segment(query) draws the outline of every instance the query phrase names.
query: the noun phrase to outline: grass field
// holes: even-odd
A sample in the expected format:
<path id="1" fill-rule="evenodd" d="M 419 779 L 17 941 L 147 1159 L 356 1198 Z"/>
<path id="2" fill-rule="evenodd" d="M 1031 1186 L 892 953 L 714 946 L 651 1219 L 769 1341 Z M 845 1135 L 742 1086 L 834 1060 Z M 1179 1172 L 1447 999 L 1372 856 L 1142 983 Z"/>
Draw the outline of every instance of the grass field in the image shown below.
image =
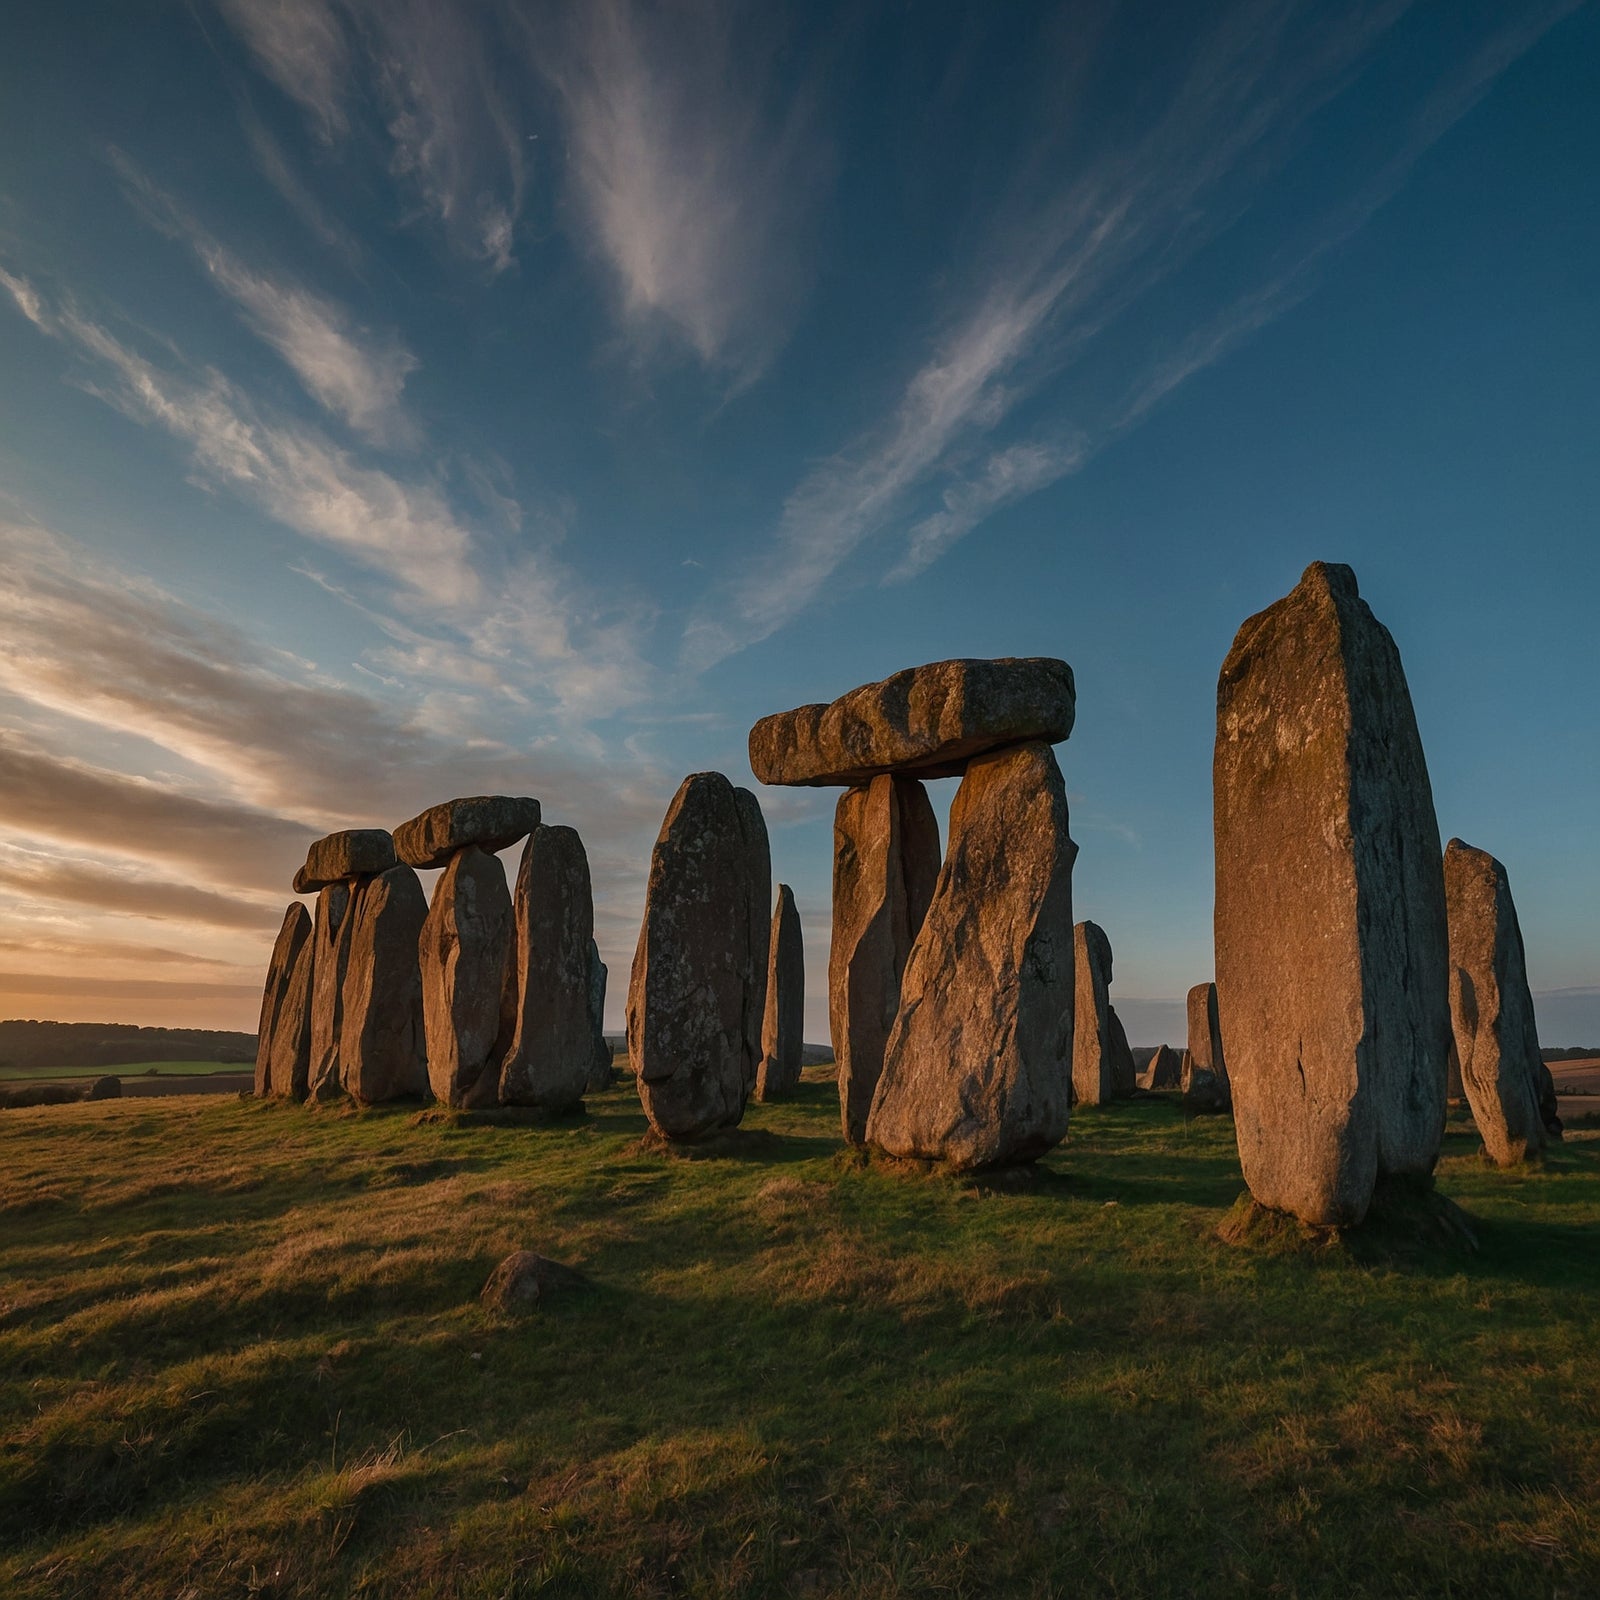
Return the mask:
<path id="1" fill-rule="evenodd" d="M 249 1063 L 204 1061 L 162 1061 L 127 1063 L 105 1066 L 60 1066 L 37 1068 L 0 1066 L 0 1084 L 21 1081 L 32 1082 L 97 1078 L 103 1076 L 130 1078 L 149 1075 L 170 1076 L 201 1076 L 219 1073 L 253 1074 L 253 1065 Z"/>
<path id="2" fill-rule="evenodd" d="M 1480 1253 L 1385 1256 L 1357 1246 L 1262 1255 L 1222 1244 L 1215 1231 L 1242 1189 L 1226 1120 L 1185 1121 L 1169 1100 L 1078 1112 L 1069 1141 L 1021 1188 L 885 1170 L 840 1151 L 834 1090 L 823 1069 L 785 1107 L 753 1107 L 740 1134 L 692 1160 L 640 1148 L 644 1124 L 630 1085 L 596 1098 L 587 1117 L 545 1128 L 461 1123 L 435 1113 L 314 1111 L 229 1098 L 126 1101 L 9 1112 L 0 1118 L 0 1592 L 10 1596 L 635 1595 L 1592 1596 L 1600 1592 L 1600 1139 L 1579 1133 L 1537 1173 L 1505 1176 L 1480 1164 L 1471 1130 L 1454 1123 L 1439 1184 L 1479 1222 Z M 522 1246 L 581 1267 L 590 1283 L 515 1321 L 485 1312 L 476 1296 L 496 1260 Z"/>

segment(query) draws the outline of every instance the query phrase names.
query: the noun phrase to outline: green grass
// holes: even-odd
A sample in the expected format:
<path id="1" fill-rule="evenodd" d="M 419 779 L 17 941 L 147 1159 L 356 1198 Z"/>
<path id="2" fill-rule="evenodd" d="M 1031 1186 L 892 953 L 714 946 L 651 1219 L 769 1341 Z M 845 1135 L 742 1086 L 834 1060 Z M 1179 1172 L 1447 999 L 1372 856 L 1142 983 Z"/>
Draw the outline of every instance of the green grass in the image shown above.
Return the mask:
<path id="1" fill-rule="evenodd" d="M 0 1083 L 16 1081 L 43 1081 L 67 1079 L 90 1079 L 106 1076 L 129 1078 L 144 1076 L 193 1076 L 223 1073 L 253 1075 L 253 1066 L 250 1062 L 180 1061 L 138 1062 L 96 1066 L 58 1066 L 39 1068 L 0 1066 Z"/>
<path id="2" fill-rule="evenodd" d="M 1453 1123 L 1439 1185 L 1476 1219 L 1480 1253 L 1233 1248 L 1216 1235 L 1242 1189 L 1228 1121 L 1186 1121 L 1166 1099 L 1077 1113 L 1069 1141 L 1021 1188 L 889 1171 L 840 1151 L 834 1088 L 813 1068 L 796 1102 L 752 1109 L 740 1134 L 692 1160 L 639 1148 L 644 1124 L 629 1084 L 596 1099 L 587 1118 L 538 1128 L 464 1122 L 437 1113 L 324 1111 L 199 1096 L 15 1111 L 0 1120 L 0 1592 L 10 1596 L 632 1595 L 1590 1596 L 1600 1580 L 1600 1141 L 1575 1137 L 1538 1172 L 1507 1176 L 1481 1165 L 1470 1132 Z M 521 1246 L 581 1267 L 590 1283 L 518 1321 L 492 1317 L 476 1298 L 495 1262 Z"/>

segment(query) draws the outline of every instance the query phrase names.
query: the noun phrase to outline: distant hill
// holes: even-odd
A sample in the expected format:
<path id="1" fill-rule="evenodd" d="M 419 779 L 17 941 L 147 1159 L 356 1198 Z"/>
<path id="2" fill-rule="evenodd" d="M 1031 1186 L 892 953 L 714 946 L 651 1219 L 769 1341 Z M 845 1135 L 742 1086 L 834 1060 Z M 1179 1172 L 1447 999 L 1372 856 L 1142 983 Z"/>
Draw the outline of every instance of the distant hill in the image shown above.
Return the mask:
<path id="1" fill-rule="evenodd" d="M 0 1068 L 37 1069 L 64 1066 L 105 1067 L 155 1061 L 215 1061 L 233 1063 L 254 1063 L 257 1042 L 254 1034 L 231 1031 L 150 1027 L 116 1024 L 12 1020 L 0 1021 Z"/>

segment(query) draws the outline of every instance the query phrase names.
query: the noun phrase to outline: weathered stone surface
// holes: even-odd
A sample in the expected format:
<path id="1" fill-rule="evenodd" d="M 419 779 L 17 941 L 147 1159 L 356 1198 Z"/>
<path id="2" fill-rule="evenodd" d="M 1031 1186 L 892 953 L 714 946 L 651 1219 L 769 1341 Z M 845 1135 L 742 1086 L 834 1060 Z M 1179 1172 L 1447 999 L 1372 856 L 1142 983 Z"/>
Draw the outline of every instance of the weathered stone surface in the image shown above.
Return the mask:
<path id="1" fill-rule="evenodd" d="M 748 944 L 743 1040 L 746 1098 L 755 1091 L 760 1066 L 771 940 L 770 908 L 772 904 L 770 844 L 759 802 L 751 791 L 735 787 L 734 796 L 740 822 L 747 886 L 746 917 Z"/>
<path id="2" fill-rule="evenodd" d="M 865 1144 L 867 1122 L 883 1063 L 884 1051 L 898 1011 L 903 971 L 931 900 L 940 869 L 939 827 L 925 789 L 917 779 L 881 776 L 840 796 L 835 815 L 829 991 L 830 1028 L 835 1056 L 844 1138 L 853 1145 Z"/>
<path id="3" fill-rule="evenodd" d="M 1069 737 L 1075 717 L 1075 689 L 1071 667 L 1056 658 L 1004 658 L 991 660 L 955 659 L 903 670 L 878 683 L 861 686 L 829 704 L 812 704 L 761 719 L 750 732 L 749 745 L 751 768 L 761 783 L 786 785 L 857 785 L 885 773 L 931 777 L 957 775 L 976 754 L 1031 741 L 1058 742 Z"/>
<path id="4" fill-rule="evenodd" d="M 386 829 L 358 829 L 336 832 L 314 842 L 309 848 L 306 861 L 295 877 L 293 887 L 296 894 L 314 893 L 342 881 L 383 872 L 396 864 L 393 838 Z"/>
<path id="5" fill-rule="evenodd" d="M 1187 996 L 1187 1024 L 1188 1038 L 1186 1071 L 1184 1090 L 1186 1098 L 1190 1095 L 1189 1073 L 1199 1071 L 1209 1075 L 1212 1084 L 1194 1090 L 1197 1102 L 1205 1102 L 1204 1109 L 1212 1109 L 1211 1101 L 1221 1102 L 1217 1109 L 1231 1109 L 1231 1094 L 1221 1036 L 1216 984 L 1208 982 L 1193 986 Z"/>
<path id="6" fill-rule="evenodd" d="M 1137 1086 L 1137 1072 L 1132 1052 L 1127 1039 L 1126 1033 L 1114 1006 L 1108 1004 L 1108 1023 L 1112 1064 L 1112 1075 L 1114 1092 L 1120 1099 L 1133 1095 Z"/>
<path id="7" fill-rule="evenodd" d="M 420 938 L 429 906 L 414 869 L 398 864 L 359 885 L 349 914 L 353 924 L 341 1002 L 339 1068 L 345 1092 L 363 1105 L 426 1095 L 428 1083 L 419 952 Z"/>
<path id="8" fill-rule="evenodd" d="M 311 918 L 304 905 L 298 899 L 288 906 L 269 960 L 258 1024 L 258 1044 L 255 1068 L 254 1092 L 259 1098 L 272 1094 L 272 1059 L 275 1041 L 281 1030 L 295 1033 L 302 1053 L 309 1054 L 309 1007 L 302 1004 L 297 1014 L 289 1009 L 296 962 L 312 931 Z"/>
<path id="9" fill-rule="evenodd" d="M 339 1055 L 342 1012 L 342 991 L 354 926 L 350 885 L 340 880 L 319 891 L 313 919 L 311 974 L 312 1009 L 306 1092 L 313 1101 L 332 1101 L 344 1094 Z"/>
<path id="10" fill-rule="evenodd" d="M 1077 1104 L 1096 1105 L 1110 1102 L 1115 1097 L 1114 1064 L 1111 1043 L 1108 990 L 1112 975 L 1113 957 L 1109 939 L 1099 925 L 1088 921 L 1077 924 L 1074 930 L 1075 1014 L 1072 1060 L 1073 1099 Z"/>
<path id="11" fill-rule="evenodd" d="M 1243 1173 L 1256 1201 L 1321 1226 L 1360 1222 L 1380 1175 L 1426 1175 L 1437 1160 L 1444 1120 L 1449 1027 L 1447 950 L 1442 860 L 1427 768 L 1400 659 L 1391 637 L 1361 599 L 1350 568 L 1316 563 L 1290 595 L 1244 623 L 1220 672 L 1214 769 L 1216 983 Z"/>
<path id="12" fill-rule="evenodd" d="M 905 968 L 900 1004 L 868 1122 L 868 1142 L 891 1156 L 940 1160 L 962 1170 L 1035 1159 L 1053 1147 L 1066 1133 L 1071 1102 L 1074 986 L 1071 872 L 1077 848 L 1068 835 L 1068 808 L 1061 774 L 1048 744 L 1036 742 L 973 759 L 951 806 L 949 846 L 929 908 Z"/>
<path id="13" fill-rule="evenodd" d="M 1181 1088 L 1182 1077 L 1180 1055 L 1164 1044 L 1157 1047 L 1139 1080 L 1140 1086 L 1147 1089 L 1162 1091 Z"/>
<path id="14" fill-rule="evenodd" d="M 1511 1166 L 1539 1155 L 1548 1143 L 1540 1104 L 1543 1072 L 1522 938 L 1505 867 L 1486 852 L 1452 838 L 1444 854 L 1444 874 L 1448 915 L 1451 1015 L 1463 1087 L 1488 1155 L 1499 1166 Z"/>
<path id="15" fill-rule="evenodd" d="M 757 1077 L 756 1098 L 764 1102 L 784 1097 L 798 1086 L 801 1074 L 804 1015 L 804 957 L 801 925 L 790 886 L 780 883 L 771 925 L 762 1044 L 762 1058 Z"/>
<path id="16" fill-rule="evenodd" d="M 499 1263 L 480 1293 L 480 1301 L 486 1309 L 510 1315 L 525 1314 L 536 1310 L 540 1303 L 555 1293 L 582 1287 L 587 1281 L 579 1271 L 527 1250 L 513 1252 Z"/>
<path id="17" fill-rule="evenodd" d="M 601 958 L 597 942 L 590 940 L 588 997 L 590 1022 L 593 1038 L 593 1058 L 587 1086 L 588 1092 L 599 1092 L 609 1087 L 614 1080 L 613 1052 L 604 1034 L 604 1010 L 608 981 L 608 968 Z"/>
<path id="18" fill-rule="evenodd" d="M 498 1102 L 502 1003 L 513 951 L 512 903 L 502 863 L 484 849 L 471 844 L 453 853 L 435 886 L 432 901 L 420 933 L 418 950 L 427 1072 L 434 1098 L 451 1107 L 485 1108 Z"/>
<path id="19" fill-rule="evenodd" d="M 397 859 L 416 868 L 444 867 L 455 852 L 472 845 L 492 854 L 508 848 L 531 833 L 541 820 L 540 802 L 530 797 L 493 795 L 460 798 L 434 805 L 394 830 L 393 843 Z"/>
<path id="20" fill-rule="evenodd" d="M 502 1103 L 531 1106 L 556 1114 L 579 1106 L 596 1064 L 590 997 L 590 955 L 593 942 L 593 899 L 586 852 L 577 831 L 570 827 L 539 824 L 529 836 L 520 862 L 515 899 L 515 954 L 509 969 L 502 1014 L 505 1049 L 499 1075 L 499 1097 Z"/>
<path id="21" fill-rule="evenodd" d="M 751 795 L 743 798 L 721 773 L 707 772 L 686 777 L 670 805 L 653 850 L 644 917 L 630 978 L 626 1024 L 630 1059 L 644 1108 L 655 1131 L 670 1139 L 689 1139 L 740 1122 L 753 1077 L 750 1062 L 752 1036 L 759 1049 L 759 1021 L 751 1027 L 755 995 L 764 990 L 767 879 L 755 881 L 766 858 L 765 831 Z M 753 938 L 753 900 L 761 895 L 761 940 Z M 759 978 L 754 963 L 758 954 L 764 962 Z"/>

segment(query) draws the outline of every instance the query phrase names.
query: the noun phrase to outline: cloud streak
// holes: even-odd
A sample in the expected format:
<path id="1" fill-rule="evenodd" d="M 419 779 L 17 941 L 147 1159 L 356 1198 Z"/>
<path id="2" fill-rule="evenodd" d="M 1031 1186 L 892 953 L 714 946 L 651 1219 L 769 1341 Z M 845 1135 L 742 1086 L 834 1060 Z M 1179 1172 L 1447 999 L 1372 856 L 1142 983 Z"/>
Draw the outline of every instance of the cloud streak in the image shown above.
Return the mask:
<path id="1" fill-rule="evenodd" d="M 102 859 L 63 859 L 58 853 L 0 845 L 0 885 L 21 901 L 59 902 L 123 916 L 261 934 L 275 930 L 289 891 L 281 884 L 278 898 L 256 900 L 210 888 L 153 877 L 129 869 L 126 862 Z"/>
<path id="2" fill-rule="evenodd" d="M 599 252 L 611 269 L 629 322 L 643 335 L 668 331 L 704 362 L 747 384 L 759 375 L 782 341 L 806 288 L 808 226 L 832 165 L 810 92 L 783 87 L 776 69 L 780 39 L 754 14 L 711 2 L 661 9 L 620 0 L 597 0 L 576 8 L 555 49 L 543 31 L 530 39 L 530 51 L 559 97 L 572 150 L 575 196 Z"/>
<path id="3" fill-rule="evenodd" d="M 316 136 L 329 145 L 343 141 L 361 124 L 375 119 L 387 141 L 390 171 L 461 252 L 499 274 L 514 263 L 514 235 L 527 184 L 525 142 L 514 101 L 500 89 L 487 21 L 490 8 L 468 8 L 442 0 L 217 0 L 223 14 L 267 77 L 299 104 Z"/>
<path id="4" fill-rule="evenodd" d="M 548 553 L 563 530 L 559 518 L 543 519 L 551 528 L 518 528 L 524 508 L 500 494 L 495 497 L 494 522 L 510 523 L 515 543 L 460 518 L 439 477 L 406 479 L 366 463 L 311 425 L 258 405 L 214 368 L 196 372 L 151 361 L 65 300 L 52 307 L 28 280 L 8 273 L 1 281 L 24 316 L 91 363 L 82 386 L 136 422 L 157 426 L 188 448 L 195 482 L 229 490 L 282 524 L 365 568 L 394 589 L 395 618 L 370 601 L 362 608 L 397 641 L 390 659 L 417 674 L 433 673 L 547 705 L 552 715 L 573 719 L 606 714 L 640 697 L 646 676 L 639 663 L 639 643 L 652 620 L 649 608 L 615 594 L 599 604 Z M 468 470 L 469 483 L 482 490 L 482 474 Z"/>
<path id="5" fill-rule="evenodd" d="M 789 495 L 772 538 L 743 571 L 711 596 L 684 631 L 683 660 L 700 671 L 775 632 L 815 603 L 859 549 L 913 517 L 904 551 L 885 581 L 903 581 L 923 571 L 994 512 L 1080 469 L 1093 454 L 1143 419 L 1163 398 L 1310 292 L 1312 267 L 1395 193 L 1419 157 L 1528 47 L 1573 7 L 1565 0 L 1505 29 L 1430 100 L 1414 120 L 1414 133 L 1355 200 L 1338 209 L 1296 267 L 1248 293 L 1183 340 L 1178 356 L 1155 364 L 1121 393 L 1095 401 L 1082 422 L 1061 419 L 1030 441 L 992 442 L 1019 407 L 1074 367 L 1102 332 L 1233 223 L 1264 180 L 1284 164 L 1307 117 L 1344 89 L 1373 45 L 1406 7 L 1402 0 L 1354 11 L 1340 29 L 1318 29 L 1305 6 L 1262 3 L 1234 7 L 1202 42 L 1161 117 L 1130 146 L 1101 151 L 1049 198 L 1024 188 L 1001 204 L 991 234 L 1002 241 L 977 268 L 972 292 L 884 419 L 805 477 Z M 915 515 L 942 477 L 939 509 Z"/>
<path id="6" fill-rule="evenodd" d="M 356 327 L 348 312 L 329 298 L 286 277 L 255 270 L 228 249 L 118 150 L 111 157 L 134 202 L 155 227 L 188 246 L 216 288 L 238 306 L 248 327 L 283 359 L 313 400 L 368 441 L 381 446 L 415 447 L 421 432 L 402 404 L 405 381 L 420 363 L 396 336 L 375 337 Z"/>

